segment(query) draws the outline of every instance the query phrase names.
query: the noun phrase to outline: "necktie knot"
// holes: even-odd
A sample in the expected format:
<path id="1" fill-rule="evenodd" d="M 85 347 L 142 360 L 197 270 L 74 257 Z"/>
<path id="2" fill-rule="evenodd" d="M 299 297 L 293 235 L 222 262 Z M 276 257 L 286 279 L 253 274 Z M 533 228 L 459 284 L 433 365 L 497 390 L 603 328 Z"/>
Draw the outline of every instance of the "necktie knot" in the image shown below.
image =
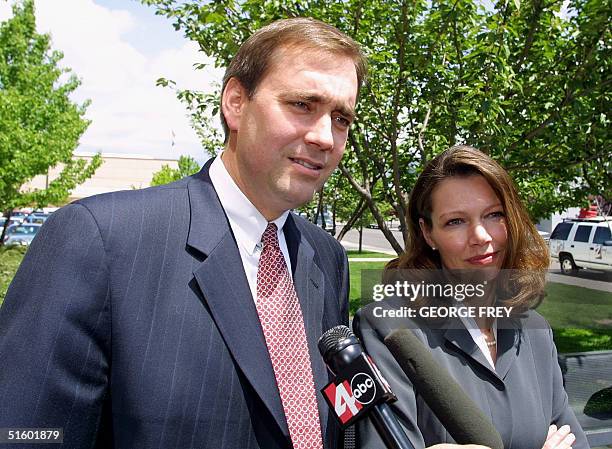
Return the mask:
<path id="1" fill-rule="evenodd" d="M 264 246 L 264 248 L 269 247 L 274 248 L 278 248 L 279 246 L 277 234 L 277 227 L 275 223 L 268 223 L 267 227 L 262 236 L 261 240 Z"/>

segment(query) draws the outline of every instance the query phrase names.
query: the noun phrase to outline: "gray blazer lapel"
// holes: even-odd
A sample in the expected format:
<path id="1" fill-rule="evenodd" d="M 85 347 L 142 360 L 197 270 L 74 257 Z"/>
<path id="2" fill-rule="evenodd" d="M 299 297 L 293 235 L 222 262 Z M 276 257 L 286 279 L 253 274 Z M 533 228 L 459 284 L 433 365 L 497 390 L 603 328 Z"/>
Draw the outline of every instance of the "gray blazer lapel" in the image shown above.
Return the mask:
<path id="1" fill-rule="evenodd" d="M 517 360 L 520 349 L 520 344 L 521 334 L 519 330 L 519 325 L 516 320 L 511 319 L 509 320 L 505 320 L 498 325 L 497 338 L 497 350 L 496 373 L 501 379 L 505 379 L 510 369 L 516 360 Z"/>
<path id="2" fill-rule="evenodd" d="M 510 327 L 507 322 L 502 326 L 498 326 L 497 337 L 497 359 L 495 365 L 495 370 L 492 369 L 481 350 L 473 340 L 467 329 L 461 328 L 448 329 L 445 334 L 445 338 L 451 343 L 471 358 L 473 362 L 477 363 L 491 374 L 500 380 L 504 380 L 509 370 L 517 357 L 519 347 L 518 343 L 519 333 L 515 326 Z"/>
<path id="3" fill-rule="evenodd" d="M 468 330 L 463 327 L 461 328 L 449 328 L 445 333 L 445 339 L 458 348 L 470 358 L 472 362 L 476 363 L 491 374 L 498 378 L 497 373 L 492 369 L 482 352 L 472 338 Z"/>
<path id="4" fill-rule="evenodd" d="M 257 313 L 236 243 L 223 210 L 208 175 L 209 162 L 198 175 L 192 179 L 188 187 L 191 212 L 191 221 L 187 244 L 204 255 L 205 259 L 194 271 L 195 278 L 220 332 L 227 346 L 243 373 L 269 410 L 285 435 L 288 435 L 288 429 L 267 348 Z"/>
<path id="5" fill-rule="evenodd" d="M 295 289 L 299 300 L 304 320 L 306 333 L 313 372 L 323 435 L 325 435 L 328 418 L 328 407 L 319 391 L 328 381 L 328 373 L 316 344 L 323 331 L 322 327 L 325 298 L 325 287 L 323 273 L 315 263 L 314 259 L 315 251 L 298 229 L 291 214 L 290 214 L 283 228 L 290 256 Z"/>

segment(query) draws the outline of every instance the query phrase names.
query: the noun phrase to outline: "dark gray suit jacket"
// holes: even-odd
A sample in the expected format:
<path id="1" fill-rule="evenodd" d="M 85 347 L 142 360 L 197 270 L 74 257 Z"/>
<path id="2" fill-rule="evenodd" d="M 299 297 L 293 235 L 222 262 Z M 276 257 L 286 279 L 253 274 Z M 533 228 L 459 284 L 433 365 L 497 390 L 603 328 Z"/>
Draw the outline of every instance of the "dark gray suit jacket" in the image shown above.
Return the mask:
<path id="1" fill-rule="evenodd" d="M 473 340 L 467 329 L 454 326 L 440 326 L 435 329 L 408 319 L 375 318 L 372 312 L 374 307 L 381 306 L 387 309 L 397 309 L 405 304 L 400 300 L 392 300 L 371 304 L 358 311 L 353 323 L 356 333 L 389 383 L 398 400 L 392 407 L 403 425 L 411 441 L 417 449 L 441 443 L 455 442 L 412 385 L 383 343 L 385 337 L 396 328 L 410 328 L 430 351 L 436 361 L 451 375 L 491 421 L 501 435 L 505 449 L 541 449 L 545 441 L 549 424 L 569 424 L 577 439 L 572 448 L 577 449 L 589 449 L 588 441 L 568 403 L 551 331 L 547 322 L 536 311 L 530 311 L 525 318 L 508 320 L 498 327 L 496 369 L 492 370 L 481 351 Z M 358 427 L 358 447 L 366 449 L 383 447 L 375 429 L 368 423 L 361 423 Z"/>
<path id="2" fill-rule="evenodd" d="M 208 175 L 209 162 L 199 174 L 165 186 L 107 194 L 81 200 L 54 213 L 34 240 L 10 288 L 0 314 L 0 427 L 63 427 L 65 448 L 157 448 L 266 449 L 290 447 L 288 430 L 268 353 L 235 240 Z M 284 228 L 296 289 L 303 312 L 317 391 L 329 381 L 328 374 L 316 346 L 317 338 L 330 327 L 348 322 L 348 263 L 340 244 L 319 228 L 290 213 Z M 317 393 L 326 449 L 336 448 L 340 433 L 321 396 Z"/>

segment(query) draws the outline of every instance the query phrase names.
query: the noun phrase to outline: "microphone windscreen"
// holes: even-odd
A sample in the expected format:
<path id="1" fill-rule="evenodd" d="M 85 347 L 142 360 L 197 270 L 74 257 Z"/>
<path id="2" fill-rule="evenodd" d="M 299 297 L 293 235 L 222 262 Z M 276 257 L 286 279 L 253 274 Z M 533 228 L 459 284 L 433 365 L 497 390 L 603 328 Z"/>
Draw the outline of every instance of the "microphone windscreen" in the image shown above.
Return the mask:
<path id="1" fill-rule="evenodd" d="M 479 444 L 495 449 L 503 449 L 503 443 L 499 434 L 489 420 L 444 368 L 436 362 L 429 351 L 417 337 L 410 331 L 406 329 L 400 329 L 394 331 L 385 338 L 385 344 L 413 385 L 416 392 L 420 395 L 458 444 Z"/>
<path id="2" fill-rule="evenodd" d="M 327 353 L 338 345 L 338 343 L 344 340 L 352 337 L 356 338 L 353 332 L 347 326 L 343 325 L 339 325 L 332 328 L 327 331 L 319 338 L 318 343 L 318 347 L 321 355 L 325 358 Z"/>

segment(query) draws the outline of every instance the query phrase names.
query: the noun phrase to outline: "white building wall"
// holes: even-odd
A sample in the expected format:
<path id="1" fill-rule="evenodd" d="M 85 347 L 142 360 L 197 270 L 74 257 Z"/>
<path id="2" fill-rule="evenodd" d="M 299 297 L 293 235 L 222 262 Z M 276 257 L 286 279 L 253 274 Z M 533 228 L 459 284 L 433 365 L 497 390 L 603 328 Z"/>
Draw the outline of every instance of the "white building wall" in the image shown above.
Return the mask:
<path id="1" fill-rule="evenodd" d="M 161 169 L 164 164 L 174 168 L 178 168 L 178 160 L 170 159 L 158 159 L 143 155 L 131 155 L 107 153 L 102 155 L 103 162 L 92 177 L 74 189 L 70 194 L 69 202 L 78 199 L 97 194 L 115 191 L 144 188 L 150 186 L 153 174 Z M 27 189 L 44 189 L 47 182 L 47 176 L 39 175 L 23 187 Z M 49 182 L 57 177 L 61 170 L 62 166 L 49 169 Z M 82 159 L 91 160 L 94 155 L 89 153 L 78 153 L 73 157 Z"/>

